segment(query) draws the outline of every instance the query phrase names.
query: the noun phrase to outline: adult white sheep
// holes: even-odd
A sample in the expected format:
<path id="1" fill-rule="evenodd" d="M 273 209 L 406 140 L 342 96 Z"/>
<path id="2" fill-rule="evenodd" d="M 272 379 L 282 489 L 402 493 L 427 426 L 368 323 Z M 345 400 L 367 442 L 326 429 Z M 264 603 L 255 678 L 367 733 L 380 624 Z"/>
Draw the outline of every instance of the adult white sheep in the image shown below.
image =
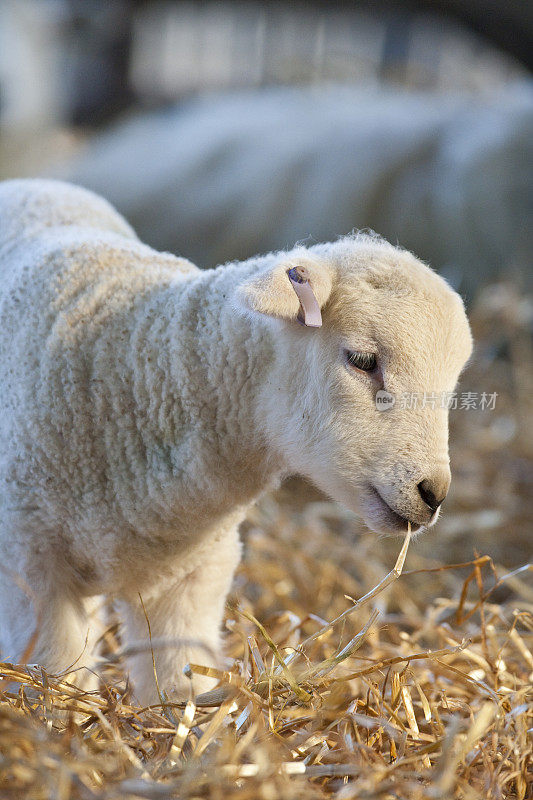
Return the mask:
<path id="1" fill-rule="evenodd" d="M 141 594 L 154 638 L 174 641 L 174 646 L 154 648 L 159 685 L 182 694 L 189 686 L 181 671 L 188 661 L 205 663 L 216 656 L 224 601 L 241 553 L 237 528 L 254 498 L 286 474 L 302 473 L 339 502 L 360 513 L 374 531 L 399 531 L 433 523 L 449 485 L 447 411 L 438 404 L 405 411 L 398 402 L 384 414 L 375 405 L 376 392 L 451 392 L 471 351 L 471 337 L 461 298 L 437 275 L 410 254 L 377 238 L 362 235 L 202 271 L 187 261 L 147 248 L 108 203 L 84 189 L 54 181 L 20 180 L 0 185 L 0 565 L 0 646 L 4 659 L 21 659 L 34 628 L 37 632 L 31 659 L 55 671 L 90 663 L 91 643 L 86 644 L 90 600 L 103 593 L 113 597 L 122 616 L 126 641 L 147 640 L 147 626 Z M 137 696 L 143 703 L 157 699 L 150 652 L 133 654 L 129 664 Z M 300 292 L 308 320 L 322 308 L 322 327 L 299 325 Z M 302 283 L 294 267 L 307 269 L 307 283 Z"/>

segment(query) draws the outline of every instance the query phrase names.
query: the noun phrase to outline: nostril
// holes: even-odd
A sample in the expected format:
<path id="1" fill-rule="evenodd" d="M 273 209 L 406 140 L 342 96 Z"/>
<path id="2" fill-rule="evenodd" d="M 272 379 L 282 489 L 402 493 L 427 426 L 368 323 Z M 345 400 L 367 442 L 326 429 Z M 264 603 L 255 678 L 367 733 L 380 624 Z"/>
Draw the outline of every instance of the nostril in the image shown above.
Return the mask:
<path id="1" fill-rule="evenodd" d="M 429 507 L 433 512 L 436 511 L 446 497 L 446 492 L 438 488 L 429 480 L 425 479 L 418 484 L 418 490 L 422 499 Z"/>

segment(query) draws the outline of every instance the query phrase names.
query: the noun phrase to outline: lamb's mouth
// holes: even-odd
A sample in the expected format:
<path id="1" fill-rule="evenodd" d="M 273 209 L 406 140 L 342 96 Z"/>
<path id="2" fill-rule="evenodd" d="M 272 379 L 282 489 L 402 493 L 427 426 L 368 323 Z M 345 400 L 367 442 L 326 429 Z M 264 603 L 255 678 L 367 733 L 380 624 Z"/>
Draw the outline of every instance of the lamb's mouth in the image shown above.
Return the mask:
<path id="1" fill-rule="evenodd" d="M 408 526 L 410 523 L 412 532 L 416 532 L 421 529 L 422 525 L 407 518 L 401 515 L 388 504 L 377 489 L 372 485 L 368 485 L 374 497 L 379 503 L 381 513 L 387 520 L 387 527 L 400 531 L 407 531 Z"/>

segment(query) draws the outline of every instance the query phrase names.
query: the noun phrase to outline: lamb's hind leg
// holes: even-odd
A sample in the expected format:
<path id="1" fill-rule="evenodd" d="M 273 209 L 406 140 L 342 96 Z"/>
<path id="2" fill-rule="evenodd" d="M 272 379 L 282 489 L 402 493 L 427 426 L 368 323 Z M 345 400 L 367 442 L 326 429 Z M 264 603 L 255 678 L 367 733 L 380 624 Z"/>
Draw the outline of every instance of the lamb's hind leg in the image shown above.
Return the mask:
<path id="1" fill-rule="evenodd" d="M 72 668 L 70 681 L 87 689 L 97 686 L 97 678 L 88 670 L 82 668 L 92 666 L 94 645 L 99 631 L 98 621 L 90 612 L 95 600 L 78 597 L 61 585 L 60 581 L 47 580 L 32 586 L 27 579 L 11 573 L 4 568 L 0 570 L 0 656 L 2 660 L 15 663 L 27 662 L 43 665 L 50 674 L 61 673 Z"/>
<path id="2" fill-rule="evenodd" d="M 241 551 L 237 530 L 231 529 L 177 565 L 174 580 L 169 584 L 167 580 L 141 593 L 142 603 L 138 594 L 130 596 L 127 602 L 118 602 L 118 610 L 125 625 L 125 644 L 130 650 L 128 664 L 136 698 L 143 704 L 159 702 L 153 663 L 160 690 L 180 699 L 188 697 L 192 689 L 194 694 L 210 689 L 214 684 L 213 680 L 195 675 L 192 682 L 182 673 L 187 662 L 210 666 L 216 666 L 220 644 L 220 630 L 225 601 Z M 148 635 L 148 622 L 150 622 L 151 644 Z"/>

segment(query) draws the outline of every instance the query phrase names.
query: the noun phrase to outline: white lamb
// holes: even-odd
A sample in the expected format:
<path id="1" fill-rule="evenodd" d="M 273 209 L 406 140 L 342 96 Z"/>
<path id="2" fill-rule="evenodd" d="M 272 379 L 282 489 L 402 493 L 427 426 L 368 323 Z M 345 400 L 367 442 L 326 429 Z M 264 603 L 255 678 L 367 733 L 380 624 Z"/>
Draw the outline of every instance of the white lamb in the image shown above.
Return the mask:
<path id="1" fill-rule="evenodd" d="M 362 515 L 373 531 L 398 531 L 433 524 L 450 483 L 447 413 L 440 400 L 406 410 L 400 402 L 381 412 L 375 393 L 450 393 L 471 351 L 471 337 L 461 298 L 436 274 L 410 254 L 372 236 L 360 235 L 202 271 L 187 261 L 143 246 L 125 220 L 102 198 L 71 185 L 53 181 L 23 180 L 0 184 L 0 648 L 3 659 L 37 661 L 53 672 L 91 664 L 92 633 L 88 614 L 96 596 L 113 597 L 123 622 L 125 642 L 146 641 L 148 615 L 160 688 L 182 695 L 190 689 L 182 669 L 187 662 L 214 663 L 224 603 L 241 551 L 237 529 L 251 502 L 286 474 L 303 474 L 331 496 Z M 131 657 L 129 667 L 137 698 L 144 703 L 157 700 L 151 652 L 145 647 Z M 298 315 L 319 326 L 321 307 L 322 327 L 299 324 Z M 208 688 L 198 680 L 193 689 Z"/>

